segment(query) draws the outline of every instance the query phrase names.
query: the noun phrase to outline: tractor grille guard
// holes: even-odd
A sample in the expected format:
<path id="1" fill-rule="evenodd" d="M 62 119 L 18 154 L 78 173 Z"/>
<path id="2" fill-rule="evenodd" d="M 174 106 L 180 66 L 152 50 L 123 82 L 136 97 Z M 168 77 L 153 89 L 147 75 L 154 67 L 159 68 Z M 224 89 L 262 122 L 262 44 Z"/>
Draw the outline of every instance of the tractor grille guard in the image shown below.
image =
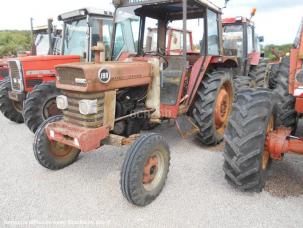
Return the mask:
<path id="1" fill-rule="evenodd" d="M 10 78 L 12 90 L 17 92 L 21 92 L 24 90 L 23 75 L 22 66 L 20 61 L 16 60 L 10 60 L 12 61 L 8 61 L 9 67 Z"/>
<path id="2" fill-rule="evenodd" d="M 96 128 L 101 127 L 103 123 L 104 103 L 104 94 L 103 92 L 95 93 L 82 93 L 67 91 L 62 91 L 63 95 L 67 96 L 68 102 L 68 108 L 65 110 L 63 110 L 64 120 L 67 124 L 68 123 L 78 126 L 88 128 Z M 86 115 L 81 114 L 79 110 L 79 104 L 80 100 L 85 100 L 83 99 L 90 100 L 97 100 L 97 112 L 96 114 Z"/>

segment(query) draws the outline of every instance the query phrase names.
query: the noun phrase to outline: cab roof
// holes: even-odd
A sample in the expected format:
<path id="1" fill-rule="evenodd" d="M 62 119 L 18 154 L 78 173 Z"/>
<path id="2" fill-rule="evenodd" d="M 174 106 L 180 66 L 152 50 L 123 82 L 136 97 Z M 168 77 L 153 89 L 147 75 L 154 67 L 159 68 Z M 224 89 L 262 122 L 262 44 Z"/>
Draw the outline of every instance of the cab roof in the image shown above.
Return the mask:
<path id="1" fill-rule="evenodd" d="M 159 12 L 167 12 L 180 11 L 180 6 L 182 11 L 182 4 L 183 0 L 113 0 L 113 3 L 117 9 L 118 7 L 135 6 L 142 6 L 142 8 L 146 8 L 150 9 L 154 8 L 158 10 L 159 14 L 161 13 Z M 201 6 L 204 7 L 202 6 L 209 8 L 218 13 L 222 13 L 221 8 L 217 6 L 213 3 L 211 1 L 205 0 L 187 0 L 188 8 L 188 12 L 193 11 L 201 11 Z"/>
<path id="2" fill-rule="evenodd" d="M 76 10 L 65 13 L 58 16 L 58 20 L 61 21 L 74 20 L 78 18 L 82 18 L 87 16 L 87 15 L 100 17 L 104 17 L 113 18 L 113 12 L 95 8 L 82 8 L 77 10 Z"/>

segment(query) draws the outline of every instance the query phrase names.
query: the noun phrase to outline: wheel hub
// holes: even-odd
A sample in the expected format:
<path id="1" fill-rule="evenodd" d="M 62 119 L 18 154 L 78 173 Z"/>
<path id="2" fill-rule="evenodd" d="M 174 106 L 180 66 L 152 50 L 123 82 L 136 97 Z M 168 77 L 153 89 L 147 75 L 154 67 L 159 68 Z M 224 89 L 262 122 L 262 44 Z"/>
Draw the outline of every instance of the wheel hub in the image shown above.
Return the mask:
<path id="1" fill-rule="evenodd" d="M 74 149 L 73 147 L 67 145 L 54 141 L 52 141 L 50 146 L 50 150 L 53 155 L 53 156 L 58 157 L 63 157 L 71 153 Z"/>
<path id="2" fill-rule="evenodd" d="M 274 129 L 274 119 L 273 115 L 271 115 L 266 131 L 266 136 L 264 149 L 262 159 L 262 169 L 265 170 L 267 169 L 269 161 L 270 161 L 270 150 L 268 140 L 269 135 Z"/>
<path id="3" fill-rule="evenodd" d="M 215 119 L 216 129 L 223 132 L 227 124 L 229 115 L 231 108 L 232 101 L 231 94 L 231 89 L 227 86 L 223 86 L 220 90 L 217 97 L 217 100 L 215 108 Z"/>
<path id="4" fill-rule="evenodd" d="M 152 156 L 151 158 L 150 156 L 146 163 L 144 167 L 143 182 L 143 184 L 148 184 L 152 182 L 155 178 L 156 175 L 158 171 L 158 161 L 157 156 Z"/>

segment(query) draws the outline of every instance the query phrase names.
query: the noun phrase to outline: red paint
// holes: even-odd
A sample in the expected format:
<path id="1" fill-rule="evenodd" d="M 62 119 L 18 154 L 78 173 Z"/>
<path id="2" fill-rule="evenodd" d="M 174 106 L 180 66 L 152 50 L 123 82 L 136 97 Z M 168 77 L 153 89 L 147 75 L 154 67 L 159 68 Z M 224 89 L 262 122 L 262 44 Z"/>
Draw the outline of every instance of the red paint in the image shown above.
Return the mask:
<path id="1" fill-rule="evenodd" d="M 27 84 L 27 80 L 40 79 L 42 79 L 42 82 L 54 81 L 56 79 L 55 76 L 56 72 L 55 71 L 55 66 L 57 65 L 71 63 L 80 62 L 80 56 L 64 56 L 54 55 L 50 55 L 48 56 L 31 56 L 19 58 L 19 59 L 22 64 L 24 77 L 23 79 L 25 83 L 25 87 L 24 92 L 30 92 L 34 89 L 33 88 L 28 86 Z M 28 75 L 29 71 L 44 71 L 42 70 L 47 70 L 51 72 L 52 73 L 46 74 L 40 74 Z"/>
<path id="2" fill-rule="evenodd" d="M 81 127 L 61 121 L 51 123 L 46 126 L 45 130 L 49 140 L 52 141 L 56 141 L 60 143 L 68 145 L 79 149 L 83 152 L 87 152 L 99 148 L 101 141 L 109 136 L 109 128 L 105 126 L 98 128 L 93 128 L 93 129 Z M 53 131 L 55 137 L 51 137 L 51 131 Z M 75 142 L 75 138 L 79 142 L 79 146 Z"/>
<path id="3" fill-rule="evenodd" d="M 259 64 L 261 57 L 261 53 L 259 52 L 255 52 L 255 51 L 251 53 L 248 55 L 250 65 L 254 65 L 255 66 L 259 65 Z"/>
<path id="4" fill-rule="evenodd" d="M 301 139 L 290 139 L 289 137 L 291 133 L 291 129 L 282 127 L 270 133 L 267 135 L 266 142 L 266 149 L 269 151 L 272 158 L 278 160 L 282 160 L 284 152 L 285 153 L 290 152 L 299 154 L 303 154 L 303 140 Z"/>
<path id="5" fill-rule="evenodd" d="M 202 56 L 197 60 L 193 66 L 191 73 L 188 87 L 187 94 L 190 98 L 186 103 L 189 108 L 194 100 L 195 95 L 199 86 L 200 86 L 201 82 L 212 59 L 212 56 Z"/>

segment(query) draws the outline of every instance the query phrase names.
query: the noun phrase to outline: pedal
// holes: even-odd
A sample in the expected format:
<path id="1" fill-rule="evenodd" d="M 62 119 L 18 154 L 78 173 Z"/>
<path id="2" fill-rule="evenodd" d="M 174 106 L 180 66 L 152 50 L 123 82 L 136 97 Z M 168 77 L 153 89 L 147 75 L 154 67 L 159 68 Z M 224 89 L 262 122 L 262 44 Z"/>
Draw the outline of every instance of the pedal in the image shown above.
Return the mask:
<path id="1" fill-rule="evenodd" d="M 191 118 L 185 115 L 182 115 L 177 118 L 175 122 L 176 123 L 176 127 L 180 135 L 183 139 L 186 139 L 192 135 L 199 132 L 199 128 L 196 125 Z"/>

